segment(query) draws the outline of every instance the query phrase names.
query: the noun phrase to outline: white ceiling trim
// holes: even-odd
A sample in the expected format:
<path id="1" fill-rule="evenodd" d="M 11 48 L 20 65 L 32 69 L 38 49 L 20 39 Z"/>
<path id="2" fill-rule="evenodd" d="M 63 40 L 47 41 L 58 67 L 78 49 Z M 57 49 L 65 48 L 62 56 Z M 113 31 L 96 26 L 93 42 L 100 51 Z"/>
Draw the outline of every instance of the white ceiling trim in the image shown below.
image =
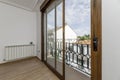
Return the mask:
<path id="1" fill-rule="evenodd" d="M 33 6 L 32 9 L 18 4 L 16 3 L 11 2 L 6 0 L 0 0 L 0 2 L 4 3 L 8 5 L 9 5 L 23 9 L 28 11 L 32 11 L 36 5 L 38 1 L 38 0 L 35 1 Z"/>

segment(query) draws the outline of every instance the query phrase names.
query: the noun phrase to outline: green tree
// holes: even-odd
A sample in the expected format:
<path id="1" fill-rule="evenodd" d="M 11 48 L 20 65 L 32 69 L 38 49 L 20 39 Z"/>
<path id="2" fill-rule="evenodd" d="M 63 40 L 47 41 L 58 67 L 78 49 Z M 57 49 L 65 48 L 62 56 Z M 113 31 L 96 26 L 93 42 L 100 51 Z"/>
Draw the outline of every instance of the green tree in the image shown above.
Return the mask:
<path id="1" fill-rule="evenodd" d="M 79 39 L 77 40 L 90 40 L 90 35 L 88 34 L 84 34 L 86 35 L 76 37 Z"/>

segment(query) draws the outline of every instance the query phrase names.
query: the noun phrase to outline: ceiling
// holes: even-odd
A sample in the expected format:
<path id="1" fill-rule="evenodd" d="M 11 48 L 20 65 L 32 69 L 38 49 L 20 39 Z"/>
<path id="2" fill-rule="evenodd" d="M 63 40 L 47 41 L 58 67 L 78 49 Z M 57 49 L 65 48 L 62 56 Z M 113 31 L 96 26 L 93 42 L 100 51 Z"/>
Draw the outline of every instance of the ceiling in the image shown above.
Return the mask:
<path id="1" fill-rule="evenodd" d="M 37 8 L 35 7 L 39 5 L 40 6 L 43 2 L 45 0 L 0 0 L 0 2 L 10 5 L 21 8 L 26 10 L 33 11 L 35 10 L 33 9 Z"/>

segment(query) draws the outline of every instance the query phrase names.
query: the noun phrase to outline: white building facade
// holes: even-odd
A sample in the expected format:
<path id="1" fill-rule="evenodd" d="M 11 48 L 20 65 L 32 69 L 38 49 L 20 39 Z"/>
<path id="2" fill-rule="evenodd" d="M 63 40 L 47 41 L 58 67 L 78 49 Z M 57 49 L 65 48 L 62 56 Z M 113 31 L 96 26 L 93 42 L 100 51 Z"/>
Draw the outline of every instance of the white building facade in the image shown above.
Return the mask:
<path id="1" fill-rule="evenodd" d="M 65 25 L 65 38 L 66 42 L 72 42 L 76 41 L 77 37 L 77 35 L 72 29 L 72 27 L 71 29 L 69 25 Z M 62 35 L 63 29 L 62 27 L 58 29 L 56 33 L 58 34 L 56 34 L 57 36 L 56 35 L 57 40 L 62 40 L 63 38 L 63 33 Z"/>

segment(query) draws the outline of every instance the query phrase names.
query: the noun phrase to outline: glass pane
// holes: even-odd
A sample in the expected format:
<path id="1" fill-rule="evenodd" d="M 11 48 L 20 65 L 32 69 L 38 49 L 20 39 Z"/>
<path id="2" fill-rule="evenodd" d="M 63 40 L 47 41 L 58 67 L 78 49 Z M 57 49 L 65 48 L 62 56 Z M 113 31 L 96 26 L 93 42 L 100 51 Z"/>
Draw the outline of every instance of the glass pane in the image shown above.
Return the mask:
<path id="1" fill-rule="evenodd" d="M 54 69 L 55 65 L 55 10 L 56 9 L 52 8 L 48 10 L 47 17 L 47 63 L 50 64 Z"/>
<path id="2" fill-rule="evenodd" d="M 91 21 L 89 20 L 91 20 L 90 3 L 91 3 L 90 0 L 65 0 L 65 20 L 66 24 L 65 29 L 65 34 L 66 50 L 65 59 L 66 65 L 66 70 L 65 72 L 66 76 L 66 80 L 82 80 L 82 78 L 80 74 L 81 73 L 83 73 L 89 76 L 90 76 L 91 72 L 91 71 L 90 64 L 91 66 L 90 59 L 90 54 L 91 56 L 90 49 L 91 51 L 90 42 L 91 42 L 90 38 L 91 28 L 91 23 L 90 25 Z M 84 80 L 89 80 L 87 79 L 86 79 Z M 87 78 L 86 76 L 85 78 Z M 70 76 L 71 75 L 73 76 Z"/>
<path id="3" fill-rule="evenodd" d="M 57 1 L 58 5 L 56 7 L 56 19 L 57 17 L 56 21 L 57 19 L 56 24 L 57 24 L 56 31 L 56 62 L 57 60 L 56 65 L 56 69 L 62 76 L 63 72 L 63 54 L 62 49 L 63 51 L 63 44 L 62 46 L 63 42 L 63 32 L 62 19 L 62 13 L 63 15 L 62 10 L 63 3 L 61 2 L 58 3 Z"/>

